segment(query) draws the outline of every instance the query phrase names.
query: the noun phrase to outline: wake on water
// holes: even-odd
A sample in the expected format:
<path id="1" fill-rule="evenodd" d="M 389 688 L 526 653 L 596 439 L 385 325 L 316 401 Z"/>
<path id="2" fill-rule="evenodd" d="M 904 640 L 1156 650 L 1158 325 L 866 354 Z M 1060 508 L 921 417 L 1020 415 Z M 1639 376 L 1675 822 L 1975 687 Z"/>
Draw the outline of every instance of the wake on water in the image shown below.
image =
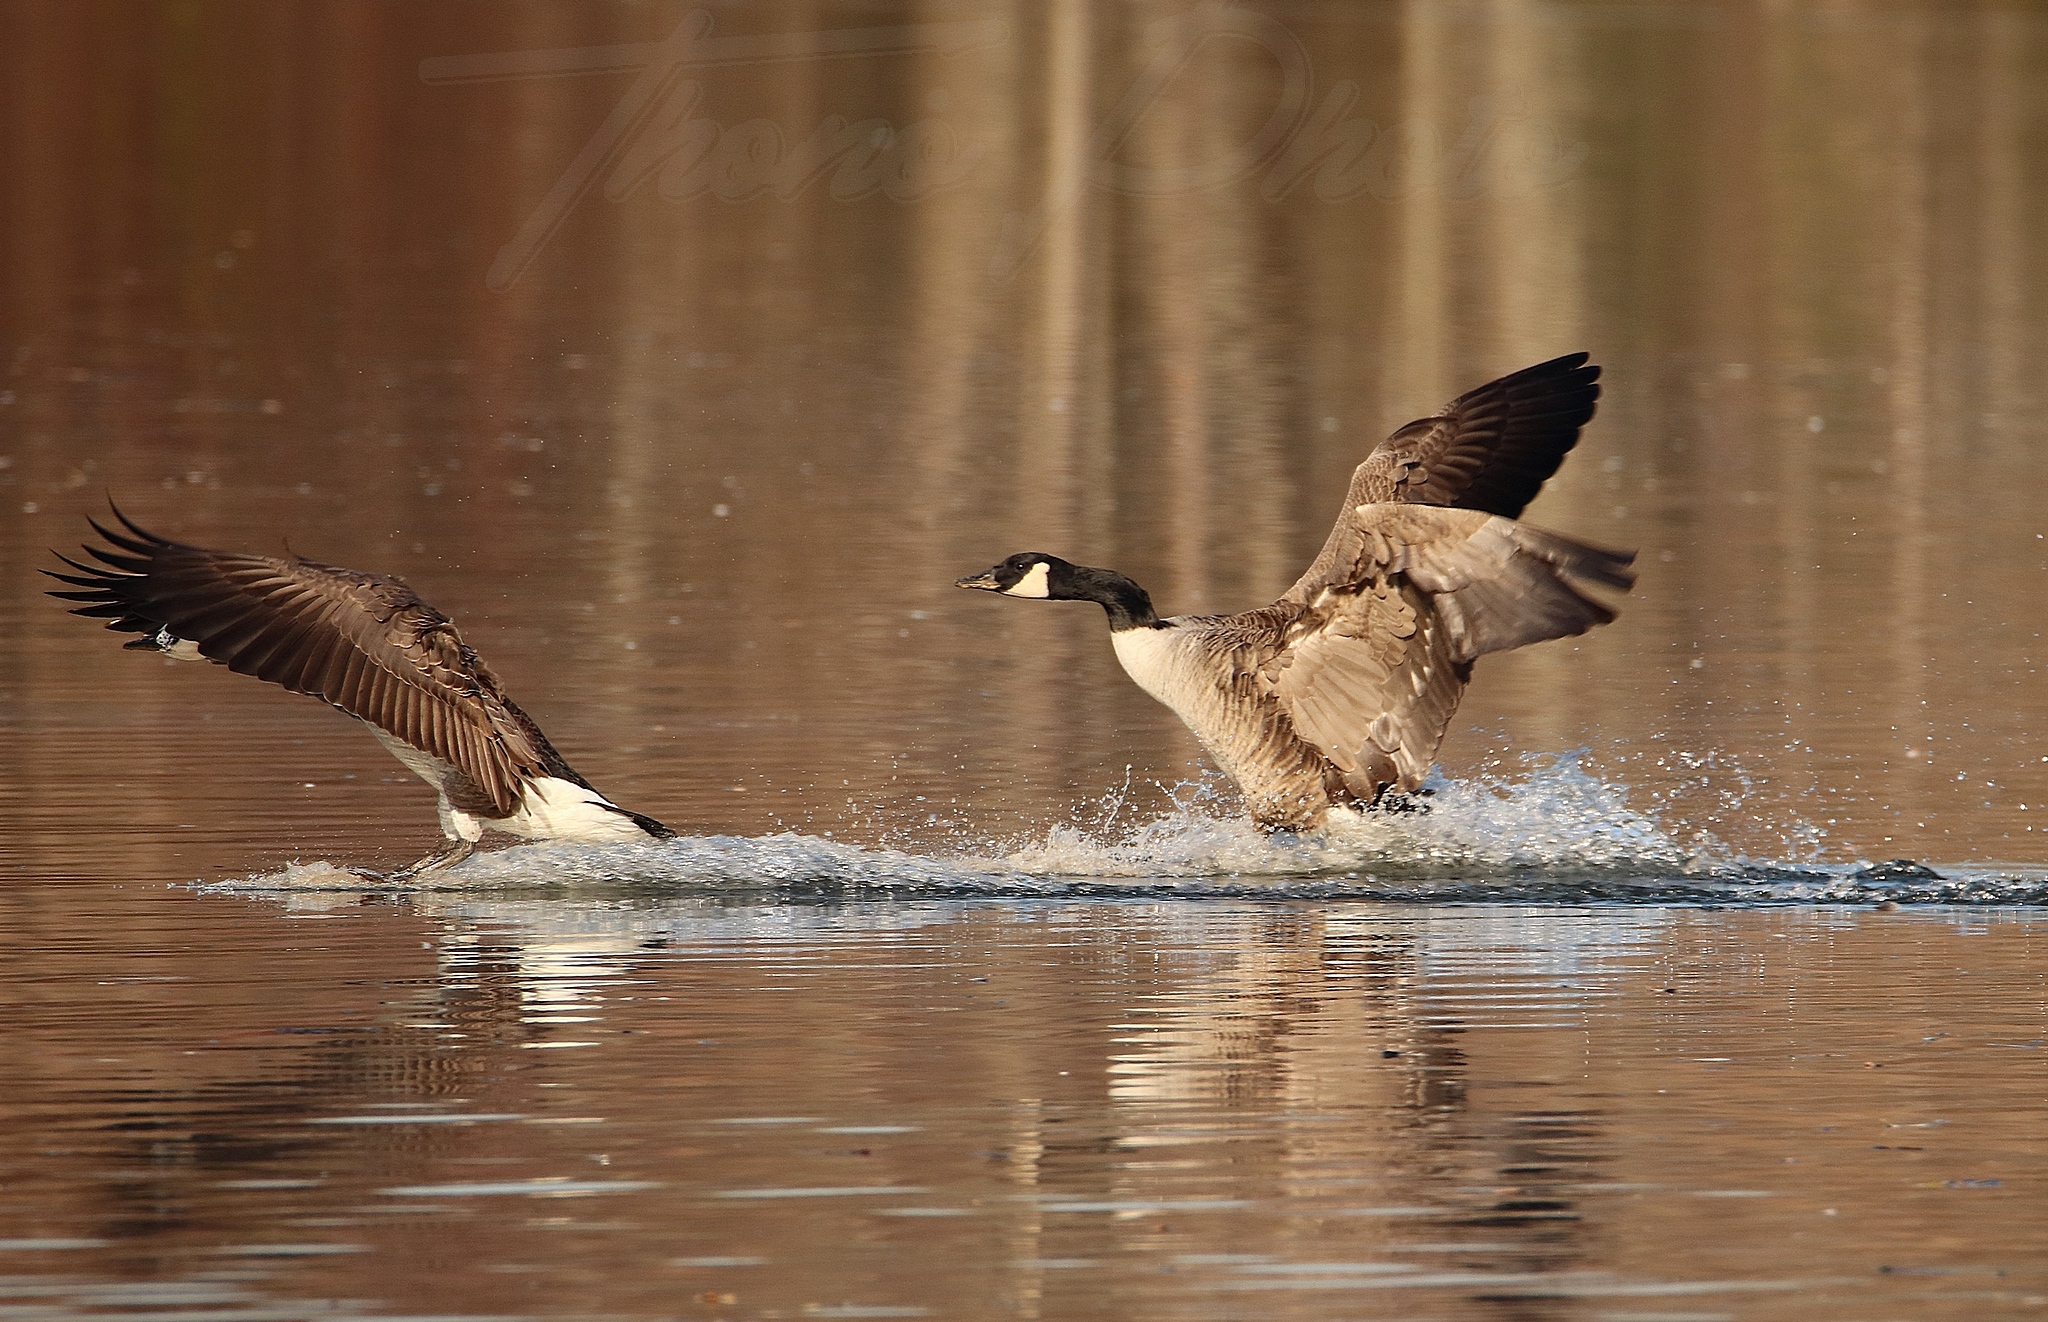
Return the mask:
<path id="1" fill-rule="evenodd" d="M 1704 835 L 1685 845 L 1657 820 L 1627 807 L 1625 791 L 1584 771 L 1576 754 L 1542 760 L 1520 776 L 1484 775 L 1454 781 L 1435 775 L 1417 800 L 1423 811 L 1340 813 L 1320 832 L 1266 834 L 1226 807 L 1212 785 L 1183 786 L 1174 811 L 1124 829 L 1114 826 L 1121 795 L 1106 796 L 1106 821 L 1093 830 L 1063 825 L 1024 843 L 966 842 L 945 849 L 864 847 L 793 832 L 754 838 L 707 836 L 644 844 L 530 844 L 478 856 L 453 869 L 392 886 L 322 861 L 204 887 L 210 891 L 493 891 L 600 886 L 646 894 L 819 898 L 1249 897 L 1275 899 L 1363 899 L 1444 903 L 1863 904 L 1884 902 L 1986 905 L 2048 904 L 2048 876 L 1979 869 L 1934 870 L 1903 860 L 1874 864 L 1762 861 L 1735 856 Z"/>

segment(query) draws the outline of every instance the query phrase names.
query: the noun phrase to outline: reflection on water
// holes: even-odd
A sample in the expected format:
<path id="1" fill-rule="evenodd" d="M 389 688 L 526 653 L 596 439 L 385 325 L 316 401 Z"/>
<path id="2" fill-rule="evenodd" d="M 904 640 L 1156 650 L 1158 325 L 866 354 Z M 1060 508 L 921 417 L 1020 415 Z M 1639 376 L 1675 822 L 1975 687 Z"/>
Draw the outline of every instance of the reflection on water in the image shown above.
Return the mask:
<path id="1" fill-rule="evenodd" d="M 82 931 L 5 972 L 24 1074 L 3 1105 L 10 1295 L 53 1317 L 153 1306 L 171 1316 L 277 1317 L 431 1315 L 722 1316 L 1521 1316 L 1540 1300 L 1688 1300 L 1719 1317 L 1951 1316 L 2038 1298 L 2038 1136 L 2039 954 L 2031 920 L 1864 913 L 970 901 L 795 905 L 725 898 L 559 901 L 424 894 L 402 904 L 307 893 L 289 904 L 85 891 L 99 928 L 145 906 L 156 918 L 153 949 Z M 261 979 L 224 976 L 223 952 L 257 943 L 274 953 Z"/>
<path id="2" fill-rule="evenodd" d="M 2020 7 L 1463 4 L 774 4 L 694 13 L 674 5 L 16 3 L 0 8 L 11 134 L 0 179 L 0 806 L 0 979 L 13 1051 L 0 1119 L 0 1312 L 182 1321 L 324 1317 L 1948 1318 L 2042 1308 L 2039 904 L 2043 900 L 2042 471 L 2044 19 Z M 1022 546 L 1124 569 L 1173 612 L 1270 600 L 1319 546 L 1350 466 L 1386 430 L 1503 371 L 1582 347 L 1609 369 L 1600 413 L 1531 519 L 1641 554 L 1642 581 L 1614 627 L 1481 664 L 1426 813 L 1294 840 L 1245 830 L 1177 722 L 1119 675 L 1089 610 L 983 610 L 947 585 Z M 39 595 L 46 547 L 71 545 L 106 494 L 169 535 L 398 573 L 449 614 L 592 781 L 693 836 L 657 850 L 532 847 L 481 858 L 438 890 L 367 889 L 333 866 L 411 859 L 435 836 L 426 792 L 348 721 L 230 674 L 126 653 Z"/>

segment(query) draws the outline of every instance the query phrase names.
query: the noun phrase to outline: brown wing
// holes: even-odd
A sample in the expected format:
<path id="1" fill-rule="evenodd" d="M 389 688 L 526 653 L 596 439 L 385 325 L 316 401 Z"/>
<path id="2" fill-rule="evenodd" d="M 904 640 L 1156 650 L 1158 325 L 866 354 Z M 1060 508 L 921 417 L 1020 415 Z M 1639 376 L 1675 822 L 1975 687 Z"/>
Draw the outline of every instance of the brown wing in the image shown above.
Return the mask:
<path id="1" fill-rule="evenodd" d="M 1515 519 L 1557 469 L 1594 412 L 1601 369 L 1582 352 L 1556 358 L 1498 379 L 1460 396 L 1437 414 L 1402 426 L 1377 446 L 1355 470 L 1342 512 L 1316 561 L 1288 595 L 1301 601 L 1342 578 L 1342 566 L 1356 558 L 1356 511 L 1359 506 L 1386 503 L 1420 504 L 1474 510 Z"/>
<path id="2" fill-rule="evenodd" d="M 1385 572 L 1398 574 L 1424 592 L 1448 631 L 1450 655 L 1462 661 L 1540 641 L 1579 634 L 1615 619 L 1615 611 L 1589 591 L 1589 584 L 1624 592 L 1634 585 L 1633 554 L 1599 548 L 1513 520 L 1480 512 L 1384 504 L 1361 506 L 1355 513 Z"/>
<path id="3" fill-rule="evenodd" d="M 115 549 L 83 548 L 98 566 L 58 556 L 80 574 L 45 573 L 79 589 L 49 594 L 85 604 L 72 613 L 108 619 L 112 630 L 154 636 L 166 631 L 231 669 L 325 701 L 460 771 L 477 788 L 479 803 L 457 805 L 503 817 L 516 811 L 525 782 L 549 774 L 582 783 L 532 721 L 501 693 L 490 671 L 460 637 L 451 621 L 396 580 L 311 562 L 211 550 L 170 541 L 142 529 L 115 511 L 132 536 L 92 525 Z"/>
<path id="4" fill-rule="evenodd" d="M 1612 620 L 1615 612 L 1588 591 L 1591 584 L 1624 591 L 1633 583 L 1632 553 L 1607 551 L 1484 512 L 1383 503 L 1355 509 L 1357 555 L 1338 581 L 1301 603 L 1282 603 L 1244 618 L 1288 611 L 1262 669 L 1274 701 L 1299 736 L 1330 758 L 1353 795 L 1369 802 L 1383 786 L 1412 790 L 1427 773 L 1478 656 L 1547 639 L 1575 635 Z"/>
<path id="5" fill-rule="evenodd" d="M 1274 698 L 1299 737 L 1319 749 L 1341 774 L 1346 790 L 1368 804 L 1386 787 L 1412 791 L 1424 780 L 1469 679 L 1470 661 L 1455 657 L 1449 634 L 1424 592 L 1391 576 L 1380 576 L 1327 595 L 1321 606 L 1308 609 L 1297 626 L 1298 635 L 1271 677 Z"/>

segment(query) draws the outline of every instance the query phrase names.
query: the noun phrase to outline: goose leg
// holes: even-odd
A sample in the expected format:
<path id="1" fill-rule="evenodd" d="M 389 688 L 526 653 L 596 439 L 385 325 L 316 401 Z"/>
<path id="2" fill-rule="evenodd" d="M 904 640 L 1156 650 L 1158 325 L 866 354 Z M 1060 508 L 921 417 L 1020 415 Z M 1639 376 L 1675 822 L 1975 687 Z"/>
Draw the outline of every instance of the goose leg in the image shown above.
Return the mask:
<path id="1" fill-rule="evenodd" d="M 475 850 L 477 841 L 469 839 L 455 839 L 446 850 L 428 855 L 405 867 L 387 874 L 383 879 L 388 882 L 399 882 L 413 879 L 426 874 L 447 869 L 467 859 Z"/>
<path id="2" fill-rule="evenodd" d="M 455 808 L 443 792 L 438 799 L 438 815 L 448 846 L 443 851 L 430 854 L 384 877 L 386 882 L 400 882 L 452 867 L 470 857 L 482 835 L 482 824 L 478 819 Z"/>

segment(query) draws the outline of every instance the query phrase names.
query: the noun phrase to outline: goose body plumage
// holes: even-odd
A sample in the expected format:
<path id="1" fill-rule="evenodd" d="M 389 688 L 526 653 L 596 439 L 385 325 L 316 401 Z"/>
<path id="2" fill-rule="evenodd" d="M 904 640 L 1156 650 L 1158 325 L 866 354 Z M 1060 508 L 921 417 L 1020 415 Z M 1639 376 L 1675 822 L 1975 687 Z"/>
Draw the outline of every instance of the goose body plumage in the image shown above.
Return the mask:
<path id="1" fill-rule="evenodd" d="M 188 660 L 205 659 L 324 702 L 364 722 L 400 762 L 436 789 L 440 822 L 450 846 L 393 876 L 446 867 L 469 855 L 487 827 L 529 839 L 607 841 L 669 838 L 676 834 L 659 821 L 612 804 L 568 764 L 446 617 L 397 579 L 304 560 L 214 550 L 172 541 L 137 526 L 116 510 L 120 533 L 88 520 L 109 546 L 83 548 L 93 564 L 59 556 L 75 573 L 43 571 L 70 587 L 50 595 L 80 603 L 72 613 L 108 619 L 108 629 L 141 636 L 125 645 Z"/>
<path id="2" fill-rule="evenodd" d="M 1337 521 L 1310 569 L 1273 604 L 1236 614 L 1157 618 L 1142 587 L 1114 571 L 1077 566 L 1040 552 L 1019 554 L 958 585 L 1035 598 L 1098 601 L 1109 615 L 1114 653 L 1134 682 L 1177 714 L 1240 788 L 1254 819 L 1267 827 L 1297 829 L 1318 826 L 1334 806 L 1374 806 L 1388 791 L 1413 792 L 1425 778 L 1479 656 L 1586 631 L 1615 617 L 1592 589 L 1628 590 L 1634 554 L 1601 549 L 1518 521 L 1517 516 L 1561 462 L 1594 410 L 1599 369 L 1577 353 L 1532 367 L 1470 391 L 1438 413 L 1399 428 L 1357 466 Z"/>

